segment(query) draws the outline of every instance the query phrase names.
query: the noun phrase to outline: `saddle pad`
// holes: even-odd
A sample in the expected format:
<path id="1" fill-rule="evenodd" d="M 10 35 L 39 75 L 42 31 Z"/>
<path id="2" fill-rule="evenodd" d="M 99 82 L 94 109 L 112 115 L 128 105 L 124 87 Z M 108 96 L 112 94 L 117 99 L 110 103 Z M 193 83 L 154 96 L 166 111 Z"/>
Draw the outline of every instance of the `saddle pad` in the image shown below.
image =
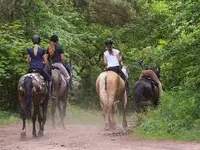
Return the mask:
<path id="1" fill-rule="evenodd" d="M 24 80 L 26 76 L 27 78 L 27 76 L 32 78 L 34 88 L 35 87 L 39 87 L 40 91 L 43 92 L 45 91 L 46 85 L 45 80 L 44 82 L 44 77 L 38 73 L 30 73 L 26 74 L 20 78 L 19 82 L 18 83 L 18 89 L 22 90 L 23 88 Z"/>
<path id="2" fill-rule="evenodd" d="M 150 83 L 158 87 L 158 83 L 157 83 L 149 77 L 145 77 L 144 79 L 150 82 L 152 82 Z"/>

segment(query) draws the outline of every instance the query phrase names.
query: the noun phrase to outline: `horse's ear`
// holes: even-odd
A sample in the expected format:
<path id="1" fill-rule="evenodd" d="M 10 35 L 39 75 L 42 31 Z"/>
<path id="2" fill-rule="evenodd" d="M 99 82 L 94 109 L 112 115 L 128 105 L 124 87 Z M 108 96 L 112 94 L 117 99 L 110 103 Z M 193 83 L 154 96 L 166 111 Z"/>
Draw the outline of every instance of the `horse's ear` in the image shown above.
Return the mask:
<path id="1" fill-rule="evenodd" d="M 129 69 L 129 65 L 126 65 L 126 68 Z"/>
<path id="2" fill-rule="evenodd" d="M 129 73 L 129 65 L 125 66 L 127 67 L 126 70 L 127 68 L 127 73 Z"/>
<path id="3" fill-rule="evenodd" d="M 156 70 L 160 73 L 160 66 L 156 66 Z"/>
<path id="4" fill-rule="evenodd" d="M 161 67 L 158 66 L 154 67 L 154 71 L 157 75 L 159 79 L 160 76 L 160 68 Z"/>

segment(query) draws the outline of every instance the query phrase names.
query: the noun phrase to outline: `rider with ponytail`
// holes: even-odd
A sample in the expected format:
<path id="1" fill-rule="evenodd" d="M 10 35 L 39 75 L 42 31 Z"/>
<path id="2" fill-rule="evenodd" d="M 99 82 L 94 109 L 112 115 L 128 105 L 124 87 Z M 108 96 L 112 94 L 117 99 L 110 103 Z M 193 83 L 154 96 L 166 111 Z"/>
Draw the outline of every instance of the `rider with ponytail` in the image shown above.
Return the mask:
<path id="1" fill-rule="evenodd" d="M 65 76 L 65 80 L 67 81 L 68 85 L 69 85 L 70 76 L 64 65 L 64 54 L 63 50 L 61 46 L 58 42 L 59 40 L 57 35 L 52 35 L 50 38 L 50 43 L 49 47 L 47 51 L 48 56 L 52 64 L 52 66 L 53 66 L 59 69 L 64 76 Z"/>
<path id="2" fill-rule="evenodd" d="M 121 77 L 125 82 L 125 84 L 127 96 L 130 96 L 129 86 L 128 79 L 127 81 L 126 77 L 121 68 L 122 66 L 122 57 L 119 50 L 115 49 L 114 49 L 112 40 L 109 39 L 105 41 L 106 51 L 104 52 L 104 56 L 103 58 L 105 67 L 106 65 L 107 70 L 113 71 L 120 75 Z"/>
<path id="3" fill-rule="evenodd" d="M 45 80 L 48 81 L 48 86 L 50 90 L 50 85 L 51 79 L 50 75 L 44 70 L 44 66 L 47 62 L 47 57 L 46 52 L 43 48 L 39 47 L 40 42 L 41 40 L 39 36 L 38 35 L 34 35 L 32 38 L 32 41 L 34 45 L 34 47 L 27 50 L 27 61 L 29 65 L 28 73 L 36 72 L 41 73 L 44 77 Z"/>

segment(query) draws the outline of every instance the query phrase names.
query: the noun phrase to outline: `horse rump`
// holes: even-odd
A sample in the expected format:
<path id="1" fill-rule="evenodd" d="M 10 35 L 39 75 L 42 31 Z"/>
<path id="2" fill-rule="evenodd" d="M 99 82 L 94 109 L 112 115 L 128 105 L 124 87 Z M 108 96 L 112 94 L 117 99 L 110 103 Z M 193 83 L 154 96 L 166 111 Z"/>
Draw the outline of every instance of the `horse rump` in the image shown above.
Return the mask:
<path id="1" fill-rule="evenodd" d="M 137 113 L 139 113 L 143 111 L 143 112 L 146 111 L 146 107 L 150 106 L 149 105 L 149 103 L 152 103 L 155 107 L 155 102 L 159 100 L 157 100 L 158 93 L 156 92 L 156 88 L 154 84 L 151 83 L 153 82 L 146 80 L 148 79 L 142 79 L 138 81 L 137 81 L 134 86 L 133 91 L 134 89 L 133 97 L 135 109 Z"/>

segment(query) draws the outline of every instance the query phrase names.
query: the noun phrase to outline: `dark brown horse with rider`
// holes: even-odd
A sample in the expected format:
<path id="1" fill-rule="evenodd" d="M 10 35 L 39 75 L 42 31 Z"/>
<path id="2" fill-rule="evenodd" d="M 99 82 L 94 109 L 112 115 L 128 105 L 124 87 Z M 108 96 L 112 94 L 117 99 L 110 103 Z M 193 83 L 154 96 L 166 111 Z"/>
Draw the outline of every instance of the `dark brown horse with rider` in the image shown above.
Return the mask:
<path id="1" fill-rule="evenodd" d="M 133 96 L 136 113 L 145 112 L 148 106 L 150 105 L 157 106 L 159 102 L 159 98 L 161 94 L 162 95 L 163 92 L 160 80 L 159 81 L 160 73 L 160 68 L 158 67 L 147 67 L 149 66 L 143 67 L 142 65 L 142 70 L 138 81 L 135 84 L 133 89 L 134 91 Z"/>

